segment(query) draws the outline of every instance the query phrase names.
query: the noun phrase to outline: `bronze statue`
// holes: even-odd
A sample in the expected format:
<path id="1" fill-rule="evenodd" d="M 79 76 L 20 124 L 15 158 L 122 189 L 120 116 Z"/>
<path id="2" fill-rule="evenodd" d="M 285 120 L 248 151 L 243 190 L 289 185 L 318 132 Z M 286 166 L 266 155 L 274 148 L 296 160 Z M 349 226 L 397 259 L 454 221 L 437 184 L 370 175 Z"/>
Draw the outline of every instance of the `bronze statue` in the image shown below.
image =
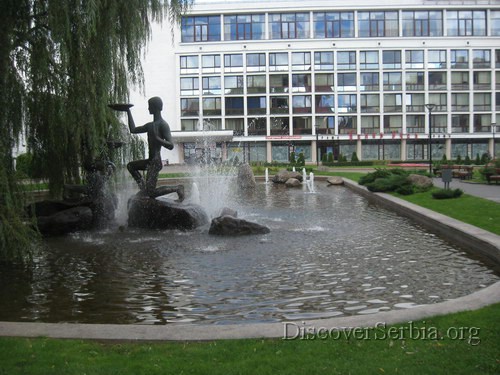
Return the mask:
<path id="1" fill-rule="evenodd" d="M 131 105 L 125 105 L 121 104 L 109 106 L 114 109 L 127 112 L 128 123 L 130 132 L 134 134 L 141 133 L 147 133 L 148 144 L 149 150 L 148 159 L 132 161 L 128 163 L 127 168 L 139 186 L 140 190 L 150 197 L 153 198 L 175 192 L 177 193 L 180 201 L 184 199 L 184 185 L 156 187 L 159 173 L 163 167 L 161 157 L 161 148 L 162 146 L 170 150 L 174 147 L 171 137 L 170 129 L 168 123 L 162 118 L 161 113 L 163 106 L 161 98 L 157 97 L 153 97 L 148 100 L 149 108 L 149 113 L 153 115 L 153 121 L 142 126 L 136 127 L 130 109 Z M 146 171 L 146 180 L 145 182 L 140 171 Z"/>

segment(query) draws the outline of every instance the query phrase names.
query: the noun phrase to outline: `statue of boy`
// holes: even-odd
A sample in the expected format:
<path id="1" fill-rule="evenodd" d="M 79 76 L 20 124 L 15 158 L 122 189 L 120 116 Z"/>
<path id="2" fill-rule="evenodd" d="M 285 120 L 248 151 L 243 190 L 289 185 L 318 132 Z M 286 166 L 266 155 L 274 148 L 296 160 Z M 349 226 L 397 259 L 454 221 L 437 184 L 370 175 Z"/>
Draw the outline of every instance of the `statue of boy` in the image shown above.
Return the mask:
<path id="1" fill-rule="evenodd" d="M 184 185 L 156 187 L 159 173 L 163 167 L 161 157 L 161 148 L 162 146 L 170 150 L 174 147 L 171 137 L 170 129 L 168 123 L 162 118 L 161 113 L 163 106 L 161 98 L 157 97 L 153 97 L 148 100 L 149 108 L 149 113 L 153 115 L 153 121 L 142 126 L 136 127 L 129 107 L 127 110 L 128 122 L 130 132 L 134 134 L 139 133 L 147 133 L 149 153 L 148 159 L 132 161 L 128 163 L 127 168 L 139 186 L 140 190 L 144 192 L 152 198 L 175 192 L 177 193 L 180 201 L 184 199 Z M 140 171 L 146 171 L 146 180 L 145 182 Z"/>

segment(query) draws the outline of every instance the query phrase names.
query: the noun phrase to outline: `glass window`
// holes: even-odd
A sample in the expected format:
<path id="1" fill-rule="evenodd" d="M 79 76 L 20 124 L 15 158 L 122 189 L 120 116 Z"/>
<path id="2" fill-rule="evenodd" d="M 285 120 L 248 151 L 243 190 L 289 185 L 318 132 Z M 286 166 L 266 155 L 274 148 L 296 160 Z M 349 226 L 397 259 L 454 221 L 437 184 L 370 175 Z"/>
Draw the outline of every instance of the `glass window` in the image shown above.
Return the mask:
<path id="1" fill-rule="evenodd" d="M 378 69 L 379 67 L 379 52 L 377 51 L 360 51 L 360 69 L 364 70 L 373 69 Z"/>
<path id="2" fill-rule="evenodd" d="M 384 91 L 401 91 L 402 89 L 402 73 L 400 72 L 395 72 L 391 73 L 383 73 L 383 79 Z"/>
<path id="3" fill-rule="evenodd" d="M 451 110 L 454 112 L 468 112 L 469 110 L 469 94 L 467 93 L 452 93 L 451 96 Z"/>
<path id="4" fill-rule="evenodd" d="M 334 59 L 333 52 L 315 52 L 314 54 L 314 58 L 315 70 L 333 70 L 334 68 Z"/>
<path id="5" fill-rule="evenodd" d="M 425 89 L 425 85 L 424 81 L 425 73 L 423 72 L 407 72 L 406 75 L 406 90 L 409 91 L 422 91 Z"/>
<path id="6" fill-rule="evenodd" d="M 469 66 L 469 55 L 468 50 L 451 50 L 450 54 L 450 58 L 451 68 L 468 68 Z"/>
<path id="7" fill-rule="evenodd" d="M 278 74 L 274 75 L 270 75 L 269 77 L 270 83 L 270 92 L 273 93 L 280 93 L 289 92 L 289 78 L 288 74 Z"/>
<path id="8" fill-rule="evenodd" d="M 293 74 L 292 77 L 292 92 L 311 92 L 311 75 L 309 74 Z"/>
<path id="9" fill-rule="evenodd" d="M 271 102 L 271 114 L 288 114 L 289 112 L 289 97 L 287 96 L 275 96 L 270 98 Z"/>
<path id="10" fill-rule="evenodd" d="M 262 75 L 250 75 L 248 76 L 247 77 L 247 90 L 248 94 L 259 93 L 265 93 L 266 91 L 266 76 Z"/>
<path id="11" fill-rule="evenodd" d="M 490 68 L 491 66 L 491 51 L 482 49 L 480 50 L 473 50 L 473 68 L 479 69 L 482 68 Z"/>
<path id="12" fill-rule="evenodd" d="M 236 136 L 240 136 L 244 135 L 244 119 L 242 118 L 228 118 L 226 119 L 225 120 L 225 129 L 228 130 L 233 130 L 233 134 Z"/>
<path id="13" fill-rule="evenodd" d="M 199 114 L 199 99 L 197 98 L 181 98 L 181 116 L 198 116 Z"/>
<path id="14" fill-rule="evenodd" d="M 379 73 L 377 72 L 362 72 L 360 75 L 360 90 L 363 91 L 378 91 L 379 89 Z"/>
<path id="15" fill-rule="evenodd" d="M 446 72 L 429 72 L 428 75 L 428 80 L 429 90 L 446 90 L 447 79 L 446 78 Z"/>
<path id="16" fill-rule="evenodd" d="M 272 71 L 287 71 L 289 67 L 288 58 L 288 53 L 270 53 L 269 56 L 269 70 Z"/>
<path id="17" fill-rule="evenodd" d="M 363 134 L 378 133 L 380 132 L 380 118 L 377 114 L 377 116 L 362 116 L 361 119 L 361 133 Z"/>
<path id="18" fill-rule="evenodd" d="M 482 71 L 480 72 L 473 72 L 473 85 L 474 90 L 491 90 L 491 72 L 487 71 Z"/>
<path id="19" fill-rule="evenodd" d="M 491 27 L 491 35 L 494 36 L 500 36 L 500 10 L 492 10 L 490 11 L 490 15 L 491 23 L 490 21 Z"/>
<path id="20" fill-rule="evenodd" d="M 436 106 L 433 111 L 437 112 L 440 111 L 446 111 L 447 107 L 447 94 L 445 93 L 430 93 L 428 97 L 429 104 L 430 103 L 432 103 L 436 105 Z"/>
<path id="21" fill-rule="evenodd" d="M 474 98 L 473 110 L 476 111 L 491 111 L 491 93 L 474 93 L 473 99 Z"/>
<path id="22" fill-rule="evenodd" d="M 266 118 L 264 117 L 257 117 L 255 118 L 248 118 L 248 127 L 247 125 L 248 131 L 248 135 L 265 135 L 267 134 L 266 123 Z"/>
<path id="23" fill-rule="evenodd" d="M 238 72 L 243 71 L 243 55 L 241 54 L 227 54 L 225 55 L 224 56 L 224 63 L 225 71 L 228 72 Z"/>
<path id="24" fill-rule="evenodd" d="M 380 110 L 380 99 L 378 94 L 361 94 L 360 99 L 360 111 L 363 113 L 371 112 L 372 113 L 378 113 Z"/>
<path id="25" fill-rule="evenodd" d="M 224 90 L 225 94 L 230 95 L 239 94 L 243 94 L 244 90 L 244 80 L 243 76 L 225 76 L 224 79 Z"/>
<path id="26" fill-rule="evenodd" d="M 396 37 L 399 35 L 398 24 L 398 11 L 380 11 L 364 12 L 360 11 L 358 13 L 358 17 L 359 37 Z"/>
<path id="27" fill-rule="evenodd" d="M 474 128 L 474 132 L 489 132 L 490 130 L 491 119 L 491 115 L 487 114 L 474 114 L 473 121 Z"/>
<path id="28" fill-rule="evenodd" d="M 199 61 L 198 56 L 181 56 L 180 59 L 180 64 L 181 74 L 187 74 L 198 73 L 199 65 Z"/>
<path id="29" fill-rule="evenodd" d="M 226 97 L 225 100 L 225 114 L 228 115 L 243 115 L 244 113 L 244 98 L 242 97 Z"/>
<path id="30" fill-rule="evenodd" d="M 266 69 L 266 58 L 265 53 L 250 53 L 246 55 L 247 70 L 248 72 L 265 71 Z"/>
<path id="31" fill-rule="evenodd" d="M 247 110 L 249 115 L 266 114 L 266 97 L 264 96 L 260 96 L 258 97 L 247 97 Z"/>
<path id="32" fill-rule="evenodd" d="M 278 14 L 269 14 L 271 35 L 271 39 L 304 39 L 309 38 L 309 32 L 310 26 L 309 13 L 278 13 Z"/>
<path id="33" fill-rule="evenodd" d="M 182 119 L 181 122 L 181 130 L 184 131 L 197 131 L 198 129 L 198 119 Z"/>
<path id="34" fill-rule="evenodd" d="M 424 94 L 410 93 L 412 94 L 406 94 L 406 108 L 407 112 L 424 112 L 425 110 L 425 98 Z"/>
<path id="35" fill-rule="evenodd" d="M 218 55 L 203 55 L 202 58 L 202 72 L 205 73 L 215 73 L 220 72 L 221 64 L 221 60 L 220 55 L 216 54 Z"/>
<path id="36" fill-rule="evenodd" d="M 340 70 L 355 70 L 356 68 L 356 52 L 354 51 L 344 51 L 342 52 L 338 52 L 337 55 L 337 69 Z"/>
<path id="37" fill-rule="evenodd" d="M 312 118 L 308 116 L 309 117 L 305 117 L 293 116 L 293 134 L 295 135 L 308 134 L 312 134 Z M 303 145 L 295 144 L 295 152 L 298 156 L 301 152 L 304 156 L 306 161 L 311 161 L 311 148 L 310 144 Z"/>
<path id="38" fill-rule="evenodd" d="M 405 53 L 405 67 L 408 69 L 423 69 L 424 67 L 424 51 L 422 50 L 406 50 Z"/>
<path id="39" fill-rule="evenodd" d="M 292 69 L 297 71 L 298 70 L 311 70 L 311 53 L 309 52 L 293 52 L 292 55 Z"/>
<path id="40" fill-rule="evenodd" d="M 402 15 L 403 33 L 404 37 L 433 36 L 442 36 L 443 32 L 442 11 L 403 11 Z"/>
<path id="41" fill-rule="evenodd" d="M 181 78 L 180 82 L 181 90 L 181 95 L 199 95 L 199 78 L 195 77 L 188 77 L 184 78 Z"/>
<path id="42" fill-rule="evenodd" d="M 424 133 L 425 131 L 425 115 L 408 115 L 407 118 L 406 129 L 407 133 L 413 134 L 414 133 Z"/>
<path id="43" fill-rule="evenodd" d="M 357 112 L 357 98 L 356 94 L 340 94 L 342 95 L 338 95 L 338 111 L 341 112 Z"/>
<path id="44" fill-rule="evenodd" d="M 224 36 L 225 40 L 260 40 L 264 39 L 265 23 L 265 14 L 253 14 L 245 15 L 224 15 Z"/>
<path id="45" fill-rule="evenodd" d="M 486 11 L 482 10 L 473 11 L 471 10 L 460 10 L 462 11 L 447 10 L 447 26 L 448 36 L 486 36 Z"/>
<path id="46" fill-rule="evenodd" d="M 221 27 L 220 16 L 196 16 L 192 17 L 183 17 L 181 21 L 181 41 L 187 43 L 194 42 L 217 41 L 221 41 Z"/>
<path id="47" fill-rule="evenodd" d="M 215 98 L 204 98 L 203 101 L 203 115 L 205 116 L 209 115 L 220 116 L 221 114 L 221 99 L 222 98 L 219 97 Z"/>
<path id="48" fill-rule="evenodd" d="M 203 77 L 202 81 L 203 83 L 203 95 L 220 95 L 221 93 L 221 79 L 218 75 L 217 77 Z"/>
<path id="49" fill-rule="evenodd" d="M 402 110 L 402 94 L 384 94 L 384 111 L 387 112 L 401 112 Z"/>
<path id="50" fill-rule="evenodd" d="M 356 73 L 339 73 L 337 79 L 337 90 L 340 91 L 356 91 L 357 86 L 356 79 Z"/>
<path id="51" fill-rule="evenodd" d="M 357 131 L 357 117 L 355 116 L 339 116 L 338 119 L 338 130 L 339 134 L 349 134 L 356 133 Z"/>
<path id="52" fill-rule="evenodd" d="M 292 97 L 293 109 L 293 113 L 311 113 L 312 111 L 312 97 L 309 95 L 296 95 Z"/>
<path id="53" fill-rule="evenodd" d="M 383 119 L 384 125 L 384 133 L 389 133 L 396 132 L 396 133 L 400 131 L 402 127 L 402 116 L 398 115 L 385 115 Z"/>
<path id="54" fill-rule="evenodd" d="M 467 71 L 454 71 L 452 72 L 451 73 L 451 86 L 452 90 L 469 90 L 470 85 L 469 84 L 469 72 Z"/>
<path id="55" fill-rule="evenodd" d="M 335 104 L 334 99 L 334 95 L 330 94 L 326 94 L 324 95 L 316 95 L 315 98 L 315 103 L 316 113 L 333 113 L 334 111 Z"/>
<path id="56" fill-rule="evenodd" d="M 429 50 L 428 53 L 428 68 L 433 69 L 445 69 L 447 65 L 446 50 Z"/>
<path id="57" fill-rule="evenodd" d="M 334 74 L 332 73 L 323 73 L 321 74 L 316 74 L 315 77 L 315 91 L 318 92 L 333 92 L 334 90 Z"/>
<path id="58" fill-rule="evenodd" d="M 383 62 L 383 68 L 386 69 L 400 69 L 401 67 L 401 51 L 397 50 L 386 50 L 382 52 Z"/>
<path id="59" fill-rule="evenodd" d="M 328 38 L 349 38 L 354 37 L 354 12 L 318 12 L 313 14 L 314 28 L 314 37 L 319 39 Z"/>

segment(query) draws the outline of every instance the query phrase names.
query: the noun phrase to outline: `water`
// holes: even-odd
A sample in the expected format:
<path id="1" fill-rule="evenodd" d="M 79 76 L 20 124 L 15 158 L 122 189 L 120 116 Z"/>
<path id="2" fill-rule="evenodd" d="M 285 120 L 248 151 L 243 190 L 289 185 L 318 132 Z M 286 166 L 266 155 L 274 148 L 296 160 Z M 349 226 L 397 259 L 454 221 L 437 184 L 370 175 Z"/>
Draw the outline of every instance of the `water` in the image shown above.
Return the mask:
<path id="1" fill-rule="evenodd" d="M 302 189 L 290 189 L 274 184 L 259 184 L 254 192 L 243 195 L 233 192 L 233 206 L 241 217 L 269 226 L 271 234 L 231 238 L 209 236 L 205 227 L 191 232 L 127 230 L 120 232 L 117 227 L 104 231 L 79 233 L 63 238 L 47 239 L 47 249 L 36 260 L 36 265 L 30 274 L 10 268 L 0 268 L 0 300 L 9 302 L 0 304 L 0 321 L 17 321 L 164 324 L 194 322 L 212 324 L 293 321 L 315 318 L 362 314 L 401 309 L 438 302 L 472 293 L 499 280 L 498 274 L 477 260 L 468 257 L 457 247 L 415 225 L 411 221 L 372 204 L 349 190 L 341 187 L 329 188 L 316 182 L 316 194 L 308 194 L 306 186 Z"/>

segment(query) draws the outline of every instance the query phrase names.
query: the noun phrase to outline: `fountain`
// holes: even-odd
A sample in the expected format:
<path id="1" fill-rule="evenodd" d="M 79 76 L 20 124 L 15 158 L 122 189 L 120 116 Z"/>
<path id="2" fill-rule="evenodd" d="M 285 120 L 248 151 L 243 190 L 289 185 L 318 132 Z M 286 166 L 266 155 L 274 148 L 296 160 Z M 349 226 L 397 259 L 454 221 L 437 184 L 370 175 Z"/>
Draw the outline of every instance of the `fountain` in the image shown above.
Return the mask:
<path id="1" fill-rule="evenodd" d="M 306 180 L 306 183 L 308 190 L 309 193 L 315 193 L 314 177 L 314 173 L 312 171 L 309 176 L 309 179 Z"/>
<path id="2" fill-rule="evenodd" d="M 269 171 L 267 167 L 265 170 L 265 183 L 268 184 L 269 182 Z"/>

